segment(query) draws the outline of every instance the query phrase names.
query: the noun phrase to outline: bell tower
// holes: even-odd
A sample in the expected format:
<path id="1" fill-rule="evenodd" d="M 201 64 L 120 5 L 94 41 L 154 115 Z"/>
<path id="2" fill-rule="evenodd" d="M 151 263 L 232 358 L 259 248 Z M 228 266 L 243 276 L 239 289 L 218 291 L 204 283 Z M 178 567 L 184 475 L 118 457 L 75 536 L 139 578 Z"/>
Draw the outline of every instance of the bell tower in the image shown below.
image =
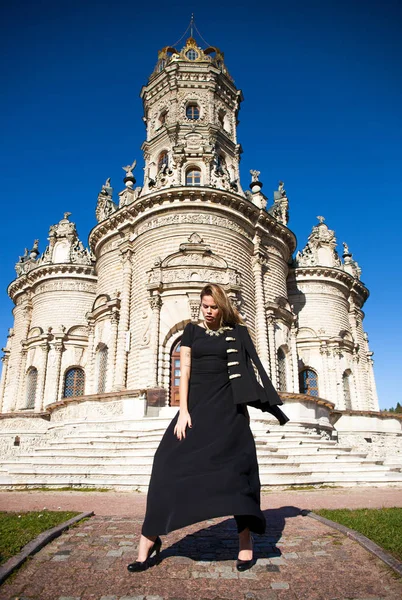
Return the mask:
<path id="1" fill-rule="evenodd" d="M 164 188 L 183 186 L 198 186 L 230 191 L 243 194 L 239 174 L 239 163 L 242 150 L 237 141 L 236 129 L 238 122 L 237 118 L 243 93 L 237 89 L 225 65 L 223 53 L 216 47 L 201 48 L 191 36 L 180 51 L 172 47 L 166 47 L 159 51 L 157 64 L 146 85 L 141 90 L 147 135 L 142 147 L 145 161 L 144 186 L 142 195 Z"/>

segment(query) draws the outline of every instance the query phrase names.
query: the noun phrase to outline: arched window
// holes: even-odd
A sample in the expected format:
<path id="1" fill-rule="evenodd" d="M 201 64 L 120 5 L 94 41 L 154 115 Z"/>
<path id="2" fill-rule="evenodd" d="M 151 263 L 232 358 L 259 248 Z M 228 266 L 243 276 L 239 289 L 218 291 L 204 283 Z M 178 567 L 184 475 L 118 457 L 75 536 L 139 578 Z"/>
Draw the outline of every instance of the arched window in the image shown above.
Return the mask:
<path id="1" fill-rule="evenodd" d="M 190 168 L 186 173 L 186 185 L 191 186 L 200 186 L 201 184 L 201 172 L 200 170 L 195 168 Z"/>
<path id="2" fill-rule="evenodd" d="M 286 364 L 286 357 L 285 353 L 282 348 L 279 348 L 277 352 L 278 368 L 278 387 L 279 391 L 285 392 L 287 388 Z"/>
<path id="3" fill-rule="evenodd" d="M 160 72 L 164 69 L 166 65 L 166 61 L 165 59 L 161 59 L 158 63 L 157 67 L 157 71 Z"/>
<path id="4" fill-rule="evenodd" d="M 343 391 L 345 406 L 346 409 L 351 409 L 352 407 L 351 394 L 351 379 L 352 375 L 350 370 L 346 370 L 343 374 L 342 380 L 343 386 Z"/>
<path id="5" fill-rule="evenodd" d="M 308 395 L 317 397 L 319 396 L 318 389 L 318 377 L 316 372 L 310 368 L 306 368 L 300 372 L 299 377 L 300 393 Z"/>
<path id="6" fill-rule="evenodd" d="M 180 373 L 181 375 L 180 366 L 180 355 L 181 337 L 173 347 L 171 355 L 171 403 L 170 401 L 171 406 L 179 406 L 179 393 Z"/>
<path id="7" fill-rule="evenodd" d="M 158 158 L 158 172 L 162 170 L 163 169 L 168 167 L 168 154 L 166 150 L 165 150 L 161 152 Z"/>
<path id="8" fill-rule="evenodd" d="M 186 56 L 188 59 L 193 61 L 197 59 L 198 58 L 198 54 L 195 50 L 191 49 L 190 50 L 186 52 Z"/>
<path id="9" fill-rule="evenodd" d="M 28 370 L 26 377 L 27 377 L 26 384 L 26 390 L 25 409 L 35 409 L 35 404 L 37 388 L 38 372 L 35 367 L 30 367 Z"/>
<path id="10" fill-rule="evenodd" d="M 104 393 L 106 388 L 107 363 L 108 355 L 108 350 L 107 346 L 103 346 L 97 350 L 97 393 Z"/>
<path id="11" fill-rule="evenodd" d="M 163 110 L 165 111 L 162 111 L 159 117 L 159 121 L 161 125 L 165 124 L 166 122 L 167 114 L 167 110 Z"/>
<path id="12" fill-rule="evenodd" d="M 198 104 L 194 103 L 191 103 L 187 105 L 186 110 L 186 117 L 191 120 L 198 120 L 200 116 L 200 112 Z"/>
<path id="13" fill-rule="evenodd" d="M 66 398 L 84 395 L 85 381 L 85 373 L 83 369 L 78 367 L 74 367 L 67 370 L 65 374 L 64 380 L 63 397 Z"/>

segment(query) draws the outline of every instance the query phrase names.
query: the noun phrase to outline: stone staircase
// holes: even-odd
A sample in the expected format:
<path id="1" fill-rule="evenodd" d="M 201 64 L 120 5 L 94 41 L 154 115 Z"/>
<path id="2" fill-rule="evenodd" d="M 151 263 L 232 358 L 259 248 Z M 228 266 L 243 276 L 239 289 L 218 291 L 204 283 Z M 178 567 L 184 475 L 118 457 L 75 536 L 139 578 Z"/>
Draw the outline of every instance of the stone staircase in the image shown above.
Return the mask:
<path id="1" fill-rule="evenodd" d="M 22 448 L 18 456 L 5 457 L 0 468 L 0 487 L 7 488 L 51 487 L 96 487 L 143 491 L 147 490 L 155 450 L 170 420 L 165 418 L 151 418 L 139 421 L 117 422 L 78 423 L 70 427 L 70 433 L 48 440 L 45 446 L 24 453 Z M 297 424 L 289 424 L 284 427 L 269 424 L 265 421 L 251 420 L 251 426 L 256 444 L 262 489 L 266 490 L 281 486 L 348 486 L 369 484 L 374 485 L 402 485 L 402 463 L 396 459 L 383 460 L 368 457 L 367 453 L 355 451 L 349 447 L 341 447 L 336 441 L 324 438 Z"/>

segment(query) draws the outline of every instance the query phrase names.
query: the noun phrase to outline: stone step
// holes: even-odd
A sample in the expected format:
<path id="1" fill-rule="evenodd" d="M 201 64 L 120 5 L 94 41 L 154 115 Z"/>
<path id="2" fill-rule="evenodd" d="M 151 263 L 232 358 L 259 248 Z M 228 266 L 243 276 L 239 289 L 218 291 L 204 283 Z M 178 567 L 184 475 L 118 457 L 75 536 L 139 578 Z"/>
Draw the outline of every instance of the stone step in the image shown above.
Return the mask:
<path id="1" fill-rule="evenodd" d="M 117 443 L 131 443 L 135 444 L 140 443 L 150 444 L 153 443 L 156 445 L 159 443 L 162 436 L 151 435 L 147 436 L 137 435 L 133 433 L 132 435 L 126 434 L 115 434 L 109 433 L 101 436 L 83 435 L 82 436 L 72 435 L 66 441 L 71 444 L 80 443 L 78 444 L 87 443 L 97 443 L 101 442 L 108 443 L 112 442 Z M 53 440 L 51 444 L 55 444 Z"/>
<path id="2" fill-rule="evenodd" d="M 329 441 L 319 435 L 314 435 L 306 433 L 305 434 L 298 432 L 291 433 L 289 434 L 285 433 L 281 435 L 280 433 L 276 434 L 268 433 L 270 434 L 261 435 L 260 433 L 256 434 L 253 431 L 254 438 L 256 443 L 261 441 L 263 442 L 267 441 L 272 442 L 280 442 L 280 444 L 283 440 L 294 441 L 292 442 L 308 440 L 317 441 Z"/>
<path id="3" fill-rule="evenodd" d="M 152 448 L 156 449 L 159 443 L 160 439 L 146 441 L 134 439 L 130 440 L 96 439 L 80 440 L 68 438 L 62 441 L 58 440 L 50 440 L 46 446 L 50 448 L 56 447 L 61 449 L 64 448 L 73 448 L 77 449 L 86 447 L 90 447 L 108 450 L 106 449 Z M 339 451 L 339 446 L 334 442 L 313 442 L 296 444 L 292 442 L 284 441 L 277 445 L 263 444 L 256 444 L 257 451 L 264 451 L 277 452 L 278 450 L 295 451 L 300 451 L 304 452 L 305 449 L 309 451 L 333 450 Z M 341 451 L 351 451 L 351 448 L 341 448 Z"/>
<path id="4" fill-rule="evenodd" d="M 298 440 L 281 440 L 277 442 L 278 446 L 280 444 L 281 448 L 296 448 L 300 445 L 310 446 L 329 447 L 337 446 L 337 442 L 333 440 L 321 440 L 319 441 L 311 439 L 311 436 L 306 436 L 305 438 Z M 271 440 L 255 440 L 257 446 L 272 446 Z"/>
<path id="5" fill-rule="evenodd" d="M 119 446 L 114 448 L 85 444 L 79 447 L 59 444 L 51 448 L 47 447 L 33 449 L 32 453 L 22 453 L 18 456 L 48 456 L 52 457 L 63 456 L 75 456 L 79 455 L 83 456 L 104 457 L 107 449 L 107 456 L 112 457 L 137 456 L 154 456 L 156 447 L 134 448 L 130 444 L 123 447 Z M 308 447 L 298 447 L 297 451 L 293 451 L 290 453 L 281 451 L 277 448 L 266 450 L 257 449 L 257 455 L 259 459 L 267 457 L 288 459 L 288 457 L 299 460 L 305 460 L 340 460 L 349 460 L 364 459 L 368 453 L 360 452 L 352 452 L 350 448 L 342 448 L 338 447 L 334 448 L 316 449 Z"/>
<path id="6" fill-rule="evenodd" d="M 21 473 L 12 477 L 12 480 L 3 484 L 9 487 L 38 487 L 42 486 L 51 487 L 73 486 L 78 487 L 109 487 L 117 490 L 122 489 L 146 492 L 149 480 L 149 475 L 139 475 L 127 477 L 120 475 L 114 476 L 98 474 L 84 476 L 80 474 L 41 474 L 37 475 Z M 262 474 L 261 479 L 262 490 L 271 491 L 274 486 L 286 486 L 309 485 L 338 485 L 342 486 L 365 485 L 402 485 L 402 473 L 354 474 L 319 474 L 299 473 L 295 474 L 283 473 L 282 475 L 276 474 Z"/>
<path id="7" fill-rule="evenodd" d="M 60 464 L 38 463 L 33 464 L 27 462 L 17 464 L 8 463 L 8 474 L 12 476 L 23 473 L 26 474 L 59 474 L 72 475 L 81 474 L 87 476 L 91 476 L 97 473 L 107 476 L 125 475 L 134 477 L 138 474 L 151 474 L 152 464 L 143 464 L 139 463 L 135 464 L 118 465 L 114 464 L 100 464 L 92 465 L 81 463 L 82 464 L 72 462 Z M 363 467 L 362 465 L 322 465 L 281 464 L 277 465 L 260 465 L 260 477 L 266 474 L 276 474 L 279 476 L 283 473 L 292 473 L 296 476 L 302 473 L 319 474 L 324 476 L 327 474 L 334 476 L 340 474 L 350 474 L 354 473 L 357 475 L 364 473 L 371 475 L 375 473 L 402 473 L 401 466 L 393 469 L 390 469 L 381 465 L 371 465 Z"/>
<path id="8" fill-rule="evenodd" d="M 145 439 L 154 438 L 152 437 L 160 438 L 167 429 L 156 430 L 144 432 L 142 431 L 139 432 L 134 430 L 126 429 L 120 429 L 118 430 L 89 430 L 75 431 L 67 437 L 71 438 L 72 437 L 77 439 L 86 438 L 120 437 L 125 437 Z"/>
<path id="9" fill-rule="evenodd" d="M 125 464 L 129 465 L 152 464 L 153 460 L 154 454 L 140 455 L 136 451 L 131 451 L 131 453 L 105 456 L 103 453 L 93 454 L 87 454 L 80 452 L 80 454 L 67 452 L 63 454 L 57 453 L 21 454 L 17 457 L 5 459 L 1 471 L 15 464 L 21 465 L 26 464 L 74 464 L 78 463 L 91 465 L 106 464 Z M 367 466 L 383 464 L 383 461 L 379 459 L 367 459 L 347 454 L 336 457 L 330 456 L 302 456 L 298 457 L 286 455 L 276 455 L 264 456 L 257 455 L 258 461 L 260 465 L 269 464 L 267 465 L 283 464 L 296 465 L 325 464 L 336 465 L 336 463 L 351 465 L 355 464 Z M 402 466 L 402 461 L 399 462 L 387 463 L 388 468 Z"/>

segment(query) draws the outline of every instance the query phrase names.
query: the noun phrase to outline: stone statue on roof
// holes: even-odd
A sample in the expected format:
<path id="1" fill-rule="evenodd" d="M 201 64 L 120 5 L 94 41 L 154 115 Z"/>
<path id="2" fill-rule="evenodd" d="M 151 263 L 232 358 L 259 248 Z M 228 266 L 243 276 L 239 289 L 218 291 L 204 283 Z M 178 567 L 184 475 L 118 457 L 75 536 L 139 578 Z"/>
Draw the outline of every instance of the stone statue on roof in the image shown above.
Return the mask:
<path id="1" fill-rule="evenodd" d="M 126 177 L 134 177 L 133 172 L 133 171 L 135 168 L 137 162 L 135 159 L 132 164 L 132 165 L 123 166 L 122 168 L 126 173 Z"/>
<path id="2" fill-rule="evenodd" d="M 109 177 L 103 185 L 100 193 L 104 195 L 109 196 L 111 197 L 113 193 L 113 189 L 111 186 L 111 178 Z"/>

